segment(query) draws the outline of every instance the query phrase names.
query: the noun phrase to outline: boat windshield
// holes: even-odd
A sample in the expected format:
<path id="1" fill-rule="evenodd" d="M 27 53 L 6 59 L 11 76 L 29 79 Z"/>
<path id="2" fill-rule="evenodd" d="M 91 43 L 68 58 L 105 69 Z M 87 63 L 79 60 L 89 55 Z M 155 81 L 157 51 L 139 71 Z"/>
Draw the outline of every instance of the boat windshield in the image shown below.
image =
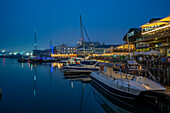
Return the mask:
<path id="1" fill-rule="evenodd" d="M 82 61 L 81 64 L 88 65 L 93 65 L 97 63 L 97 61 Z"/>

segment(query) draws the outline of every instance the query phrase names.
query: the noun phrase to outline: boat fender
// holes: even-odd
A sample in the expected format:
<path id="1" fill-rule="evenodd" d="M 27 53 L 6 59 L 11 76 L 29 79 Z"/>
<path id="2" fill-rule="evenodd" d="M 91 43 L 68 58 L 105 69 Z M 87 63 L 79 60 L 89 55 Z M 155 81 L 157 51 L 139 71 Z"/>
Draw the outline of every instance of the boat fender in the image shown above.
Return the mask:
<path id="1" fill-rule="evenodd" d="M 103 70 L 104 70 L 104 66 L 100 66 L 100 69 Z"/>
<path id="2" fill-rule="evenodd" d="M 124 69 L 125 69 L 125 65 L 122 65 L 121 68 Z"/>

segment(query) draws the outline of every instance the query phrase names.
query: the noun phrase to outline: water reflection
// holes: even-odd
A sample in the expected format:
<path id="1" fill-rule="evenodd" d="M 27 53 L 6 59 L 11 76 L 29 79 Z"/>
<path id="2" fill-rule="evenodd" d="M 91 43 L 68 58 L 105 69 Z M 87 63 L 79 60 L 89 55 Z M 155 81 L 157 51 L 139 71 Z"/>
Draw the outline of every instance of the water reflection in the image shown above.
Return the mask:
<path id="1" fill-rule="evenodd" d="M 64 75 L 64 79 L 66 79 L 72 81 L 81 81 L 83 83 L 90 83 L 91 80 L 90 75 Z"/>
<path id="2" fill-rule="evenodd" d="M 132 112 L 132 109 L 134 109 L 134 106 L 122 101 L 121 104 L 120 103 L 118 99 L 114 98 L 111 98 L 110 96 L 110 101 L 104 91 L 94 83 L 92 82 L 91 84 L 93 88 L 93 92 L 95 99 L 107 113 L 120 113 L 118 112 L 123 113 L 128 113 Z M 111 101 L 112 99 L 112 103 Z M 119 103 L 120 105 L 118 105 Z"/>
<path id="3" fill-rule="evenodd" d="M 84 97 L 85 95 L 85 84 L 86 84 L 90 83 L 91 79 L 89 75 L 66 75 L 68 76 L 65 75 L 64 79 L 66 79 L 70 81 L 70 84 L 71 88 L 74 88 L 74 82 L 79 81 L 83 83 L 82 86 L 81 97 L 80 102 L 80 106 L 79 113 L 84 113 L 85 112 L 85 108 L 87 103 L 88 98 L 86 98 Z M 88 96 L 92 93 L 89 92 L 87 96 L 88 97 L 90 97 Z"/>
<path id="4" fill-rule="evenodd" d="M 22 69 L 24 66 L 23 61 L 22 63 Z"/>
<path id="5" fill-rule="evenodd" d="M 150 105 L 143 100 L 133 101 L 135 102 L 124 101 L 119 99 L 115 97 L 110 95 L 98 86 L 93 82 L 91 82 L 92 88 L 93 86 L 93 91 L 95 98 L 95 99 L 100 105 L 107 113 L 130 113 L 134 112 L 141 113 L 148 112 L 148 113 L 152 112 L 156 113 L 161 112 L 158 109 L 151 105 Z"/>
<path id="6" fill-rule="evenodd" d="M 2 98 L 2 89 L 0 87 L 0 101 Z"/>
<path id="7" fill-rule="evenodd" d="M 18 65 L 16 65 L 17 60 L 6 59 L 2 59 L 0 63 L 2 64 L 0 68 L 4 68 L 1 71 L 0 82 L 0 86 L 3 90 L 3 97 L 0 93 L 0 104 L 1 108 L 0 112 L 5 113 L 17 112 L 24 113 L 52 112 L 75 113 L 102 113 L 106 112 L 110 113 L 121 112 L 128 113 L 133 112 L 137 113 L 160 112 L 160 111 L 165 113 L 169 111 L 170 107 L 164 105 L 164 103 L 159 103 L 159 111 L 158 108 L 152 107 L 145 102 L 131 103 L 117 99 L 109 95 L 105 92 L 99 87 L 94 85 L 89 76 L 85 75 L 69 75 L 65 76 L 60 72 L 58 68 L 62 68 L 60 67 L 60 63 L 56 63 L 36 64 L 25 63 Z M 6 63 L 4 67 L 2 66 Z M 2 101 L 1 98 L 2 97 Z"/>
<path id="8" fill-rule="evenodd" d="M 5 58 L 3 58 L 3 66 L 5 66 Z"/>
<path id="9" fill-rule="evenodd" d="M 36 86 L 37 78 L 37 74 L 36 63 L 35 65 L 31 64 L 29 65 L 33 65 L 34 70 L 34 74 L 33 78 L 34 82 L 34 87 L 33 94 L 35 98 L 36 96 Z"/>

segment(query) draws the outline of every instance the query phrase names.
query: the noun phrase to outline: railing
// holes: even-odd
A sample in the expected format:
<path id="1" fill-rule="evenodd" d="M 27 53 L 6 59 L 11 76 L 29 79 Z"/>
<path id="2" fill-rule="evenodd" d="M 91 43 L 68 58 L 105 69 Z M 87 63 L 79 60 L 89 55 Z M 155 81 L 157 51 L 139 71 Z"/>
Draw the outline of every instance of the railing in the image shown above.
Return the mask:
<path id="1" fill-rule="evenodd" d="M 170 28 L 165 28 L 167 29 L 158 30 L 160 31 L 148 33 L 143 35 L 144 39 L 157 38 L 155 37 L 163 36 L 170 35 Z"/>

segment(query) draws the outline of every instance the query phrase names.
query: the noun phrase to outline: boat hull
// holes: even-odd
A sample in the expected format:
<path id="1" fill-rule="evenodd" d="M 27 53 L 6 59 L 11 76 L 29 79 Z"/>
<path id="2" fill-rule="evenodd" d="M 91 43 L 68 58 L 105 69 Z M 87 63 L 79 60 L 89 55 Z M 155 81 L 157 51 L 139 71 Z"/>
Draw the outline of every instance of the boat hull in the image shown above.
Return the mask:
<path id="1" fill-rule="evenodd" d="M 66 69 L 62 72 L 64 72 L 64 75 L 82 75 L 80 74 L 90 75 L 92 71 L 88 70 L 78 70 L 70 69 Z"/>
<path id="2" fill-rule="evenodd" d="M 97 79 L 93 76 L 91 76 L 92 82 L 94 83 L 100 87 L 104 90 L 109 94 L 115 96 L 119 98 L 123 98 L 129 100 L 135 100 L 136 99 L 138 95 L 134 95 L 129 93 L 124 92 L 109 86 L 105 84 L 99 80 Z"/>

